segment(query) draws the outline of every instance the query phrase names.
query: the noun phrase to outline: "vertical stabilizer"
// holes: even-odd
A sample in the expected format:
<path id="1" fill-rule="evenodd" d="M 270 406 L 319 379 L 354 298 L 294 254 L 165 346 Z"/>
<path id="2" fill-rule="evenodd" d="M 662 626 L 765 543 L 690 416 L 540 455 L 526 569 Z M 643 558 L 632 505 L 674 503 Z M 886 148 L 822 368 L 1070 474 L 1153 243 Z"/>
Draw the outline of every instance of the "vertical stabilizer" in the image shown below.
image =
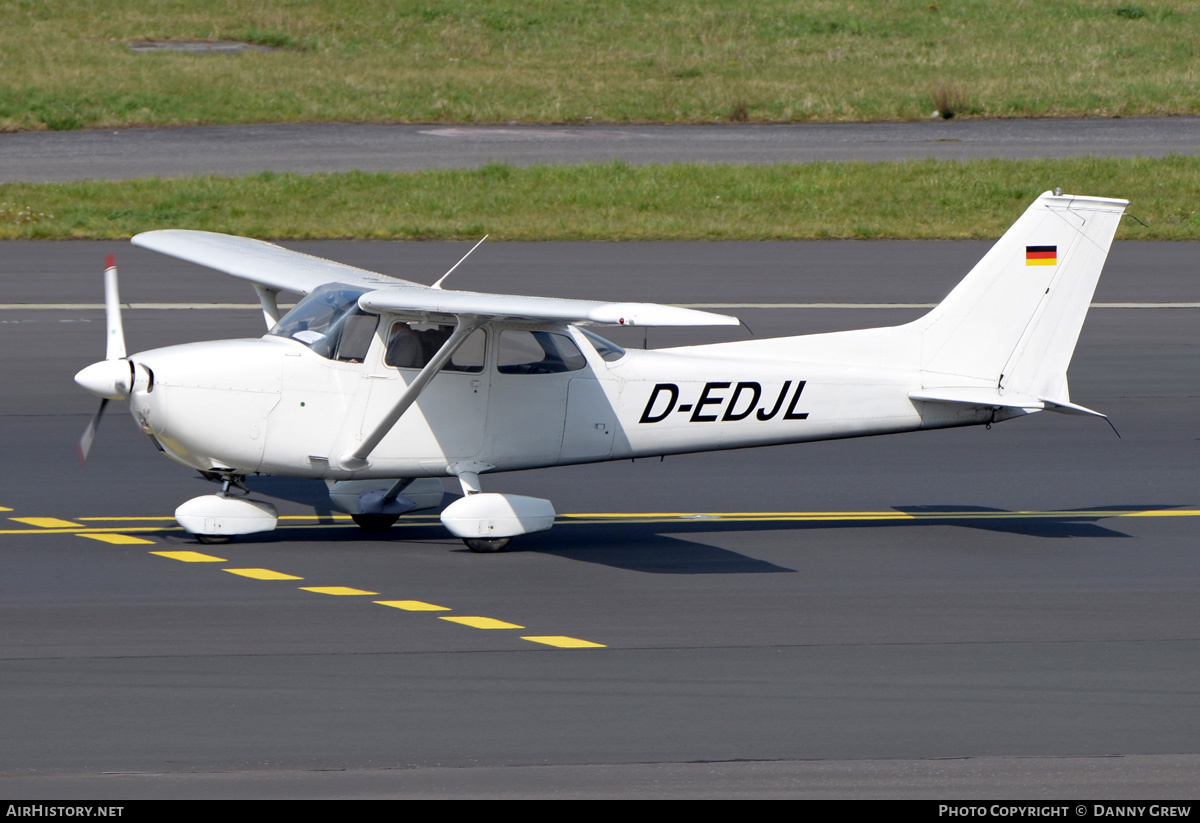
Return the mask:
<path id="1" fill-rule="evenodd" d="M 915 324 L 921 328 L 921 367 L 933 384 L 962 385 L 985 383 L 995 387 L 1047 399 L 1067 401 L 1066 371 L 1121 215 L 1128 204 L 1125 200 L 1046 193 L 1040 196 L 942 303 Z"/>

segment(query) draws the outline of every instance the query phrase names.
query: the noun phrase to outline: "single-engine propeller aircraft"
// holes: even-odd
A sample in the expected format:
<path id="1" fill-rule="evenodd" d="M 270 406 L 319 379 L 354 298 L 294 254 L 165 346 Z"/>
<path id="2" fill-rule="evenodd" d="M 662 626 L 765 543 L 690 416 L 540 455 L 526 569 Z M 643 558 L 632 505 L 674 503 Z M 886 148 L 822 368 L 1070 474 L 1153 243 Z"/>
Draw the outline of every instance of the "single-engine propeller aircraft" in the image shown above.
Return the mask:
<path id="1" fill-rule="evenodd" d="M 76 383 L 104 400 L 79 445 L 84 458 L 107 400 L 128 400 L 135 421 L 161 452 L 222 484 L 219 492 L 189 500 L 175 511 L 180 526 L 206 543 L 276 528 L 275 507 L 249 497 L 245 475 L 273 474 L 324 479 L 333 503 L 366 529 L 386 529 L 407 511 L 440 505 L 443 476 L 457 476 L 464 495 L 442 511 L 441 522 L 475 552 L 499 551 L 516 535 L 550 529 L 556 514 L 549 500 L 480 490 L 484 473 L 561 465 L 993 423 L 1042 410 L 1105 417 L 1069 400 L 1067 368 L 1126 200 L 1047 193 L 1040 196 L 942 302 L 918 320 L 892 327 L 628 352 L 593 332 L 594 326 L 738 325 L 735 317 L 671 306 L 478 293 L 426 286 L 295 252 L 267 242 L 199 231 L 161 230 L 136 235 L 133 244 L 219 270 L 252 283 L 269 329 L 260 339 L 200 342 L 126 355 L 114 260 L 105 269 L 107 356 L 77 373 Z M 286 315 L 276 304 L 280 290 L 305 295 Z"/>

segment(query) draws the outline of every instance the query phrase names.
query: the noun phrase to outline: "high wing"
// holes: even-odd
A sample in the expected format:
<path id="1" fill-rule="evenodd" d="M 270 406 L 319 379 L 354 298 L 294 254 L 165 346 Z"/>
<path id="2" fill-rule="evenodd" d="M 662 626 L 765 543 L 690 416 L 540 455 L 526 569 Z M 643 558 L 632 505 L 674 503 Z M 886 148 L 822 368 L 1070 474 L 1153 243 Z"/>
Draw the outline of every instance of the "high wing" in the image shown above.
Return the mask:
<path id="1" fill-rule="evenodd" d="M 740 325 L 739 319 L 721 314 L 652 303 L 611 302 L 497 294 L 438 289 L 290 250 L 262 240 L 191 230 L 158 230 L 135 235 L 132 244 L 192 262 L 250 281 L 262 297 L 262 290 L 307 293 L 327 283 L 337 282 L 369 289 L 358 303 L 367 312 L 460 317 L 558 323 L 673 326 Z"/>
<path id="2" fill-rule="evenodd" d="M 360 297 L 359 304 L 367 312 L 407 313 L 473 317 L 538 322 L 563 322 L 577 324 L 645 325 L 654 326 L 740 325 L 737 318 L 710 312 L 652 303 L 617 303 L 597 301 L 497 294 L 435 289 L 416 286 L 394 286 L 370 292 Z"/>
<path id="3" fill-rule="evenodd" d="M 372 289 L 387 285 L 420 285 L 411 282 L 291 250 L 268 242 L 249 238 L 195 230 L 156 230 L 135 235 L 130 241 L 134 245 L 214 269 L 270 289 L 306 294 L 327 283 L 336 282 Z"/>

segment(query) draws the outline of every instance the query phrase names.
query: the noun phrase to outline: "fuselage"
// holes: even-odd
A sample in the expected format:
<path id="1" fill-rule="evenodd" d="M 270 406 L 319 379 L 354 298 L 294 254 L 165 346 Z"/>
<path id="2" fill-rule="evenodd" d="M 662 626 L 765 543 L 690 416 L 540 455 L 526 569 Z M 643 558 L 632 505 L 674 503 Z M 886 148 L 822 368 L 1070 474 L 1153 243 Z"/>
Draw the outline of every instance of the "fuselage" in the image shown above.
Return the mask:
<path id="1" fill-rule="evenodd" d="M 354 472 L 339 465 L 339 456 L 352 452 L 394 405 L 419 372 L 418 366 L 397 365 L 396 319 L 383 316 L 354 358 L 320 351 L 300 340 L 281 336 L 180 345 L 138 353 L 131 358 L 150 373 L 130 394 L 131 411 L 143 430 L 169 457 L 200 470 L 339 478 L 444 476 L 454 464 L 472 464 L 497 471 L 878 434 L 987 422 L 981 410 L 923 409 L 907 397 L 923 383 L 919 371 L 732 356 L 727 346 L 700 346 L 652 351 L 624 351 L 574 326 L 545 327 L 489 324 L 469 364 L 439 371 L 371 454 L 367 466 Z"/>

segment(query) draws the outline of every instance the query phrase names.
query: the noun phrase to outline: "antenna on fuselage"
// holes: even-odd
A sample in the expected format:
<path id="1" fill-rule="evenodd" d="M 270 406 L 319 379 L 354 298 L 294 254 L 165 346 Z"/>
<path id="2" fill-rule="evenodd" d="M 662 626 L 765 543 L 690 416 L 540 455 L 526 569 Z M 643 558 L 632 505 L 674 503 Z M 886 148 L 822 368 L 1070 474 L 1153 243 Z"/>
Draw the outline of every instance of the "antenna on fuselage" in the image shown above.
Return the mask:
<path id="1" fill-rule="evenodd" d="M 430 287 L 434 289 L 440 290 L 442 282 L 472 253 L 487 239 L 489 235 L 485 235 L 455 264 Z"/>

